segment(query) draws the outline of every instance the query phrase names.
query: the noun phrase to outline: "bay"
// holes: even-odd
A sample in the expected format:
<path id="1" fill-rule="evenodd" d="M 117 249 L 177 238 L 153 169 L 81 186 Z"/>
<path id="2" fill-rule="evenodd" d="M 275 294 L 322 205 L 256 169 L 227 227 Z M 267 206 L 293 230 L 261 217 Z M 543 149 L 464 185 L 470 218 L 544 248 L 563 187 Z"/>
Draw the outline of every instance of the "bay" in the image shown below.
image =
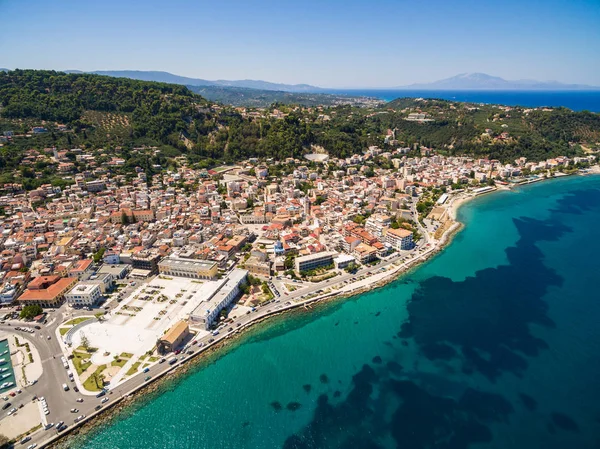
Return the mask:
<path id="1" fill-rule="evenodd" d="M 325 92 L 328 93 L 342 95 L 374 97 L 388 102 L 398 98 L 406 97 L 413 98 L 434 98 L 452 101 L 530 107 L 542 107 L 546 106 L 557 107 L 565 107 L 577 111 L 587 110 L 593 112 L 600 112 L 600 90 L 590 91 L 551 91 L 541 90 L 533 91 L 511 90 L 414 90 L 406 89 L 402 90 L 388 89 L 332 89 Z"/>
<path id="2" fill-rule="evenodd" d="M 540 183 L 479 198 L 460 208 L 459 217 L 466 227 L 441 254 L 387 286 L 353 298 L 322 305 L 310 311 L 283 315 L 257 327 L 231 347 L 208 359 L 192 373 L 170 383 L 113 418 L 110 424 L 70 443 L 70 447 L 101 448 L 415 448 L 600 448 L 600 304 L 597 292 L 600 245 L 596 229 L 600 219 L 600 177 L 573 177 Z"/>

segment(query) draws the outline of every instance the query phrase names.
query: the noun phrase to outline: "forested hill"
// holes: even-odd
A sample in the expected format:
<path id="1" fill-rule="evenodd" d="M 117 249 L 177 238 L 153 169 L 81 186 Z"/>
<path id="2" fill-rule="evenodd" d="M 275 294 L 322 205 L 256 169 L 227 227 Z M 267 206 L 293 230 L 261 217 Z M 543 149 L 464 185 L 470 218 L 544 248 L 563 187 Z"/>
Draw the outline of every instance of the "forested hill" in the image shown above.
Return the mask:
<path id="1" fill-rule="evenodd" d="M 249 109 L 215 105 L 183 86 L 87 74 L 68 74 L 51 71 L 19 70 L 0 73 L 0 133 L 12 131 L 1 141 L 0 168 L 18 169 L 25 150 L 57 147 L 61 149 L 80 148 L 126 158 L 123 170 L 127 173 L 140 164 L 170 165 L 175 157 L 183 155 L 193 164 L 209 166 L 219 161 L 233 162 L 252 157 L 281 159 L 299 157 L 319 146 L 333 157 L 346 157 L 364 152 L 370 145 L 377 145 L 386 152 L 401 147 L 417 148 L 425 146 L 446 155 L 469 155 L 494 158 L 508 163 L 521 155 L 535 161 L 561 155 L 572 156 L 584 151 L 579 143 L 590 149 L 600 146 L 600 115 L 561 109 L 542 110 L 482 105 L 437 100 L 399 99 L 380 107 L 325 106 L 311 107 L 275 104 L 263 109 Z M 138 147 L 154 147 L 158 149 L 140 156 Z M 40 183 L 47 178 L 35 177 Z"/>
<path id="2" fill-rule="evenodd" d="M 592 148 L 600 146 L 600 115 L 586 111 L 576 112 L 566 108 L 533 108 L 463 103 L 437 99 L 399 98 L 380 107 L 387 112 L 385 120 L 391 128 L 397 127 L 396 137 L 401 140 L 406 139 L 414 139 L 424 145 L 435 148 L 447 148 L 456 153 L 479 155 L 485 155 L 504 161 L 510 161 L 521 156 L 534 160 L 541 160 L 559 155 L 573 155 L 580 150 L 579 144 L 584 144 Z M 412 114 L 424 114 L 424 121 L 411 121 L 406 119 Z"/>

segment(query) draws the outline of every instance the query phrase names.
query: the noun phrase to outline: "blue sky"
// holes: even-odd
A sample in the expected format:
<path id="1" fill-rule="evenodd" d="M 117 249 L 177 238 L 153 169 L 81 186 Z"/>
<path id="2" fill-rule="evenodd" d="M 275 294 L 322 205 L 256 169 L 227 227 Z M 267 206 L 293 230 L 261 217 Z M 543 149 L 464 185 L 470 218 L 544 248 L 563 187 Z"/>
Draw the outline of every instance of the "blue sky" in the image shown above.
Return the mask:
<path id="1" fill-rule="evenodd" d="M 600 85 L 600 0 L 477 0 L 387 0 L 253 1 L 129 0 L 74 1 L 0 0 L 0 67 L 17 68 L 100 70 L 163 70 L 180 75 L 208 79 L 258 79 L 287 83 L 306 83 L 326 87 L 389 87 L 436 80 L 465 72 L 482 72 L 510 79 L 558 80 L 563 82 Z"/>

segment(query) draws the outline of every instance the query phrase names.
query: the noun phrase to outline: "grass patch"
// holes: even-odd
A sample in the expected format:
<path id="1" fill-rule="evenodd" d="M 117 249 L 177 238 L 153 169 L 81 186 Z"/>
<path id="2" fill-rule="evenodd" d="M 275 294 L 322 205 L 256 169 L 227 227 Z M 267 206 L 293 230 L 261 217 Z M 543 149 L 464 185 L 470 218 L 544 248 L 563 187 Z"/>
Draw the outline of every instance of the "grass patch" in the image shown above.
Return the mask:
<path id="1" fill-rule="evenodd" d="M 127 362 L 128 360 L 126 359 L 120 358 L 116 360 L 115 360 L 112 362 L 111 363 L 112 366 L 117 366 L 122 368 Z"/>
<path id="2" fill-rule="evenodd" d="M 65 328 L 61 327 L 60 329 L 59 327 L 59 332 L 61 336 L 63 336 L 71 329 L 69 328 Z"/>
<path id="3" fill-rule="evenodd" d="M 75 325 L 80 323 L 92 319 L 89 317 L 79 317 L 81 318 L 76 318 L 69 321 L 65 323 L 63 323 L 63 326 L 70 325 L 74 326 Z"/>
<path id="4" fill-rule="evenodd" d="M 74 351 L 72 361 L 78 375 L 80 375 L 90 367 L 92 363 L 89 361 L 91 354 L 84 352 L 78 352 Z M 87 359 L 86 363 L 83 359 Z"/>
<path id="5" fill-rule="evenodd" d="M 99 379 L 97 384 L 95 380 L 94 375 L 91 375 L 83 384 L 83 386 L 86 390 L 91 391 L 100 391 L 103 387 L 103 381 Z M 106 365 L 100 365 L 95 372 L 98 376 L 102 376 L 101 375 L 105 368 L 106 370 Z"/>
<path id="6" fill-rule="evenodd" d="M 135 362 L 127 372 L 126 375 L 128 376 L 133 375 L 137 372 L 140 365 L 140 364 L 139 360 L 138 362 Z"/>
<path id="7" fill-rule="evenodd" d="M 150 357 L 149 360 L 149 362 L 153 363 L 158 361 L 159 359 L 159 357 Z"/>
<path id="8" fill-rule="evenodd" d="M 119 357 L 122 358 L 126 358 L 128 359 L 134 356 L 133 355 L 132 353 L 127 353 L 123 352 L 125 353 L 121 353 Z"/>

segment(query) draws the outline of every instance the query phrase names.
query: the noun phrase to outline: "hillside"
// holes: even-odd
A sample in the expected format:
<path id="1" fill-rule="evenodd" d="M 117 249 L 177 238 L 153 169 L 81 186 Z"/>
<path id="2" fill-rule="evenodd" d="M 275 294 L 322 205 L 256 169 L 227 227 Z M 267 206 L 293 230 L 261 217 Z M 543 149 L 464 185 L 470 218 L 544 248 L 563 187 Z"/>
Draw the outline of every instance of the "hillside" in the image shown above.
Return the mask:
<path id="1" fill-rule="evenodd" d="M 565 109 L 529 109 L 462 103 L 439 100 L 399 99 L 379 107 L 358 107 L 343 105 L 311 107 L 275 105 L 262 109 L 250 109 L 211 105 L 207 100 L 183 86 L 94 75 L 27 70 L 0 73 L 0 133 L 11 131 L 2 138 L 0 156 L 0 183 L 19 178 L 29 187 L 49 182 L 56 183 L 66 182 L 51 165 L 36 162 L 32 170 L 21 165 L 22 158 L 28 149 L 68 149 L 79 148 L 96 153 L 101 161 L 109 161 L 111 157 L 124 158 L 119 173 L 128 177 L 135 176 L 135 168 L 141 166 L 150 174 L 154 167 L 175 167 L 177 157 L 182 156 L 194 166 L 209 167 L 219 162 L 233 162 L 253 157 L 283 160 L 289 157 L 300 157 L 314 146 L 321 146 L 333 157 L 350 157 L 375 144 L 387 152 L 401 146 L 413 149 L 408 155 L 418 156 L 420 147 L 432 148 L 443 154 L 488 157 L 508 162 L 522 156 L 534 161 L 562 155 L 571 156 L 583 153 L 580 143 L 588 149 L 600 148 L 600 115 L 587 112 L 575 112 Z M 85 167 L 72 154 L 76 167 Z M 395 140 L 388 137 L 394 129 Z"/>
<path id="2" fill-rule="evenodd" d="M 259 108 L 269 107 L 274 103 L 291 105 L 312 106 L 317 106 L 321 105 L 328 106 L 349 104 L 359 106 L 382 104 L 382 101 L 370 98 L 331 94 L 313 93 L 300 93 L 281 91 L 256 89 L 239 87 L 209 86 L 186 86 L 192 91 L 201 95 L 206 99 L 229 105 Z"/>

